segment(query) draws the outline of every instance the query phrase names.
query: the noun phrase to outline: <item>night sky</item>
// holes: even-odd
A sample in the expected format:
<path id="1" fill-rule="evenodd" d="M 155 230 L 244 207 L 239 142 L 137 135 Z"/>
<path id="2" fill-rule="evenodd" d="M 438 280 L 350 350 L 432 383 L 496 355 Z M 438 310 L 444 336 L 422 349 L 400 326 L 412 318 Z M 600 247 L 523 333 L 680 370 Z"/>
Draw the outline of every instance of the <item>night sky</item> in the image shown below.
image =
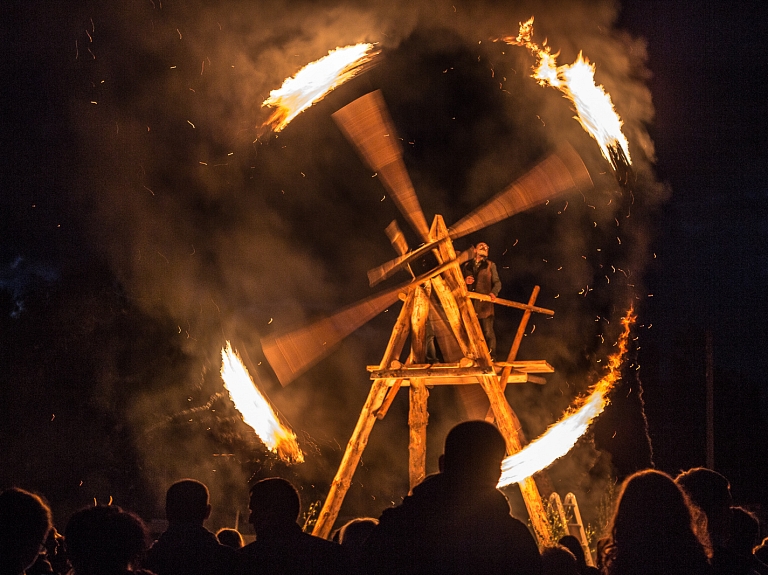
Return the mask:
<path id="1" fill-rule="evenodd" d="M 574 490 L 589 522 L 600 522 L 600 503 L 618 478 L 650 465 L 671 473 L 706 463 L 706 370 L 713 366 L 715 468 L 730 479 L 735 500 L 756 510 L 768 507 L 766 344 L 767 240 L 765 46 L 766 9 L 760 3 L 578 2 L 284 2 L 129 0 L 117 2 L 11 2 L 2 8 L 3 135 L 0 258 L 1 487 L 16 485 L 41 492 L 51 501 L 58 524 L 83 505 L 110 500 L 150 519 L 161 518 L 166 486 L 180 477 L 195 477 L 210 485 L 215 509 L 210 526 L 232 525 L 246 511 L 248 482 L 271 475 L 286 476 L 300 488 L 305 510 L 323 499 L 370 386 L 365 366 L 380 362 L 399 304 L 355 332 L 327 358 L 282 389 L 261 353 L 260 338 L 302 325 L 370 295 L 365 271 L 395 256 L 383 231 L 396 218 L 413 248 L 419 243 L 375 176 L 368 171 L 331 119 L 331 114 L 362 94 L 381 89 L 403 143 L 404 158 L 428 221 L 440 213 L 450 225 L 518 178 L 564 139 L 580 152 L 596 184 L 592 191 L 567 195 L 454 242 L 459 250 L 485 239 L 503 280 L 502 297 L 525 302 L 535 284 L 542 287 L 537 304 L 555 310 L 554 319 L 534 315 L 518 358 L 548 360 L 557 370 L 544 385 L 511 386 L 506 395 L 532 440 L 602 375 L 628 307 L 638 313 L 621 383 L 587 437 L 548 470 L 550 484 L 562 495 Z M 535 14 L 535 41 L 547 40 L 563 65 L 583 50 L 622 117 L 634 165 L 629 185 L 621 186 L 559 91 L 538 86 L 528 75 L 533 60 L 525 50 L 492 40 L 517 33 L 518 23 Z M 363 41 L 378 42 L 376 65 L 329 95 L 275 136 L 258 130 L 269 114 L 260 104 L 286 78 L 333 48 Z M 407 395 L 401 393 L 387 418 L 376 425 L 340 517 L 377 514 L 407 493 Z M 270 454 L 238 416 L 219 379 L 220 351 L 228 339 L 297 436 L 308 461 L 291 467 Z M 430 398 L 428 470 L 435 471 L 442 437 L 463 415 L 452 389 L 434 389 Z M 507 308 L 496 312 L 499 348 L 509 348 L 521 314 Z M 507 491 L 516 512 L 523 513 L 514 488 Z"/>

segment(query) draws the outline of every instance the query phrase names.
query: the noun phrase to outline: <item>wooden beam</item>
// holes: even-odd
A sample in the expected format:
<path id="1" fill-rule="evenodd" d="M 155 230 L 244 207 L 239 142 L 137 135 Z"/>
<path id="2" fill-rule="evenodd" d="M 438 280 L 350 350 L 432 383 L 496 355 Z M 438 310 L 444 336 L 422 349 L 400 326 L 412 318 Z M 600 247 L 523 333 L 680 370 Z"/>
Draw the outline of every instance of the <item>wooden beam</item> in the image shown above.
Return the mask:
<path id="1" fill-rule="evenodd" d="M 487 376 L 495 376 L 496 374 L 492 367 L 483 367 L 477 366 L 462 368 L 442 368 L 433 366 L 412 368 L 408 366 L 403 366 L 402 368 L 393 370 L 385 370 L 372 372 L 370 376 L 372 380 L 379 379 L 401 379 L 424 378 L 438 377 Z"/>
<path id="2" fill-rule="evenodd" d="M 319 537 L 328 538 L 346 494 L 350 486 L 352 478 L 369 438 L 371 430 L 376 420 L 375 412 L 381 404 L 389 388 L 385 380 L 376 380 L 372 385 L 367 399 L 363 407 L 336 474 L 331 484 L 328 495 L 320 512 L 312 534 Z"/>
<path id="3" fill-rule="evenodd" d="M 494 367 L 499 368 L 505 368 L 509 367 L 511 370 L 529 373 L 554 373 L 554 368 L 545 360 L 527 360 L 521 361 L 494 362 Z"/>
<path id="4" fill-rule="evenodd" d="M 555 312 L 546 308 L 535 306 L 529 303 L 528 305 L 510 300 L 499 298 L 492 299 L 489 295 L 475 292 L 467 292 L 470 299 L 485 301 L 491 301 L 495 304 L 514 308 L 553 316 Z M 535 289 L 540 288 L 537 285 Z"/>
<path id="5" fill-rule="evenodd" d="M 409 483 L 411 493 L 415 486 L 422 482 L 426 475 L 426 450 L 428 415 L 427 406 L 429 391 L 421 379 L 416 378 L 411 381 L 409 397 Z"/>

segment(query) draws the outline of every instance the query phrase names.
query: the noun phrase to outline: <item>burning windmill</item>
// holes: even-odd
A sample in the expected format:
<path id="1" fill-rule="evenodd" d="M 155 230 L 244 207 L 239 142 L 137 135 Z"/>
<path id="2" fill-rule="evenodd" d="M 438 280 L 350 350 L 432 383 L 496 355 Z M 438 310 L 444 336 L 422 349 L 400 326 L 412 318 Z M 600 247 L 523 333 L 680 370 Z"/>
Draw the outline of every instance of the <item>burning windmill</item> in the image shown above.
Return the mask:
<path id="1" fill-rule="evenodd" d="M 457 385 L 470 417 L 484 417 L 489 410 L 506 440 L 509 455 L 520 451 L 525 442 L 518 419 L 504 396 L 505 384 L 536 380 L 535 374 L 554 371 L 544 360 L 516 361 L 517 351 L 531 313 L 555 313 L 536 306 L 537 286 L 526 304 L 498 299 L 494 303 L 519 308 L 525 312 L 506 362 L 493 362 L 472 304 L 459 265 L 471 257 L 471 250 L 457 254 L 451 242 L 565 193 L 592 189 L 592 180 L 578 153 L 569 145 L 563 145 L 512 184 L 450 228 L 437 214 L 429 227 L 402 159 L 402 152 L 381 93 L 376 91 L 357 99 L 332 115 L 369 168 L 376 172 L 400 211 L 425 244 L 410 252 L 395 222 L 386 231 L 399 257 L 367 272 L 372 286 L 409 267 L 410 263 L 431 253 L 436 261 L 434 268 L 404 284 L 342 309 L 332 316 L 299 329 L 262 340 L 263 351 L 280 382 L 285 385 L 326 356 L 336 344 L 401 298 L 404 302 L 380 364 L 368 367 L 372 386 L 316 524 L 313 534 L 328 537 L 375 422 L 384 417 L 400 387 L 409 387 L 410 404 L 409 479 L 412 488 L 425 477 L 428 385 Z M 549 541 L 545 509 L 533 477 L 524 478 L 519 484 L 534 528 L 541 541 Z M 430 313 L 445 363 L 426 364 L 426 326 Z M 401 357 L 409 335 L 411 350 L 404 362 Z M 430 305 L 434 295 L 439 305 Z"/>

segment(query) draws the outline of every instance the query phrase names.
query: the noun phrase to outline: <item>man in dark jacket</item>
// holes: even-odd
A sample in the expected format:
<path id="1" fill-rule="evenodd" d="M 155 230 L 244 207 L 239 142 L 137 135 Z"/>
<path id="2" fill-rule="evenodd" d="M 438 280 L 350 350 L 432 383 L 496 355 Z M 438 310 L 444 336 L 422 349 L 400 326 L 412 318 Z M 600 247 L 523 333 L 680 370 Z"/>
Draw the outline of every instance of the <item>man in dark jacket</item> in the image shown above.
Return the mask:
<path id="1" fill-rule="evenodd" d="M 300 498 L 292 484 L 284 479 L 275 477 L 261 480 L 252 486 L 250 494 L 250 521 L 256 533 L 256 540 L 239 551 L 258 560 L 262 572 L 284 575 L 337 575 L 343 570 L 343 557 L 340 545 L 330 541 L 304 533 L 297 522 L 300 512 Z"/>
<path id="2" fill-rule="evenodd" d="M 489 350 L 493 356 L 496 349 L 496 338 L 493 325 L 494 321 L 494 301 L 502 288 L 496 265 L 488 259 L 489 247 L 485 242 L 480 242 L 475 247 L 475 257 L 464 263 L 461 267 L 468 291 L 488 295 L 492 301 L 473 300 L 474 307 L 482 329 Z"/>
<path id="3" fill-rule="evenodd" d="M 204 484 L 191 479 L 184 479 L 173 484 L 168 490 L 166 496 L 166 517 L 170 525 L 148 551 L 143 566 L 158 575 L 252 575 L 263 572 L 252 558 L 240 554 L 235 550 L 220 544 L 215 535 L 203 526 L 210 515 L 209 492 Z"/>
<path id="4" fill-rule="evenodd" d="M 505 443 L 499 431 L 486 421 L 467 421 L 454 427 L 446 438 L 440 473 L 428 476 L 398 507 L 385 510 L 364 547 L 364 569 L 366 573 L 423 575 L 430 574 L 541 575 L 541 560 L 535 540 L 526 526 L 510 515 L 509 504 L 504 494 L 496 488 L 500 473 L 500 464 L 505 454 Z"/>

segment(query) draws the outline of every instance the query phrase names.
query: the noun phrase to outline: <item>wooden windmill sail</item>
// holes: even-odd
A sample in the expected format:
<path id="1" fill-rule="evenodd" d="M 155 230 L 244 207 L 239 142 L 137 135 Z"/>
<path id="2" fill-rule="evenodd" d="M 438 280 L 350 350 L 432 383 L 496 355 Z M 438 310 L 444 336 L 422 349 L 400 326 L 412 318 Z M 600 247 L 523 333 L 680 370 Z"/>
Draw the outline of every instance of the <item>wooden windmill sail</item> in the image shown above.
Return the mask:
<path id="1" fill-rule="evenodd" d="M 409 475 L 412 488 L 425 477 L 428 385 L 457 385 L 469 417 L 491 417 L 506 439 L 508 455 L 519 451 L 525 443 L 519 420 L 503 395 L 506 383 L 535 380 L 535 374 L 554 371 L 545 361 L 516 361 L 516 356 L 530 313 L 555 313 L 535 305 L 537 286 L 526 304 L 496 298 L 495 304 L 521 308 L 525 312 L 506 362 L 493 362 L 470 298 L 484 297 L 467 291 L 459 265 L 473 256 L 472 250 L 456 254 L 452 241 L 565 193 L 592 188 L 592 180 L 578 153 L 568 144 L 563 145 L 496 196 L 449 228 L 438 214 L 429 228 L 402 159 L 401 148 L 381 93 L 376 91 L 357 99 L 332 116 L 370 169 L 374 170 L 407 221 L 425 244 L 410 252 L 396 223 L 386 230 L 399 256 L 367 272 L 372 286 L 402 270 L 410 271 L 409 263 L 431 252 L 438 262 L 432 270 L 401 285 L 378 294 L 298 330 L 262 339 L 263 352 L 283 386 L 326 356 L 338 342 L 401 298 L 404 302 L 380 363 L 367 368 L 373 383 L 313 531 L 316 536 L 328 537 L 376 420 L 383 418 L 400 388 L 409 388 L 410 406 Z M 535 532 L 541 541 L 549 541 L 545 510 L 533 477 L 519 483 Z M 427 364 L 425 359 L 426 327 L 430 315 L 445 363 Z M 401 355 L 410 336 L 410 350 L 405 360 Z M 435 297 L 440 306 L 429 305 Z"/>

